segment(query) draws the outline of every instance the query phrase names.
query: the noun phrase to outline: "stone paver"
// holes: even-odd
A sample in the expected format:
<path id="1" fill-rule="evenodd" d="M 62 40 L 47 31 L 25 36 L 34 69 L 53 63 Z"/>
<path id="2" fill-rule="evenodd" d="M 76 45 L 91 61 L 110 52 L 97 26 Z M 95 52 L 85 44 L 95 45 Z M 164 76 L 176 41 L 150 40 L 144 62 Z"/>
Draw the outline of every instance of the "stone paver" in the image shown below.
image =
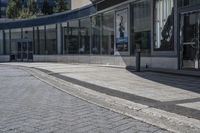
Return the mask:
<path id="1" fill-rule="evenodd" d="M 25 71 L 10 67 L 0 66 L 0 133 L 43 133 L 64 133 L 68 132 L 77 133 L 95 133 L 113 133 L 121 133 L 148 132 L 148 133 L 159 132 L 167 133 L 168 131 L 163 130 L 151 125 L 142 122 L 117 113 L 111 111 L 87 102 L 62 92 L 33 77 L 33 76 L 26 72 Z"/>

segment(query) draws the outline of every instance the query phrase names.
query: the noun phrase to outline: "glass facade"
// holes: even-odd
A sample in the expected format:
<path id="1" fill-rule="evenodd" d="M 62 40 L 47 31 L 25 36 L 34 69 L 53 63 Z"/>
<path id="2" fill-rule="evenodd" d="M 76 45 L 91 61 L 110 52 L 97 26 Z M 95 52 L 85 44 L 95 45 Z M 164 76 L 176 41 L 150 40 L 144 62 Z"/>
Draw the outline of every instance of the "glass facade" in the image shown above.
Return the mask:
<path id="1" fill-rule="evenodd" d="M 89 17 L 87 18 L 81 19 L 80 22 L 80 42 L 79 53 L 82 54 L 90 54 L 90 47 L 91 49 L 90 43 L 91 29 L 90 25 L 91 26 L 90 18 Z"/>
<path id="2" fill-rule="evenodd" d="M 151 51 L 155 52 L 158 51 L 170 52 L 174 52 L 175 48 L 174 43 L 174 0 L 154 0 L 154 2 L 147 0 L 140 0 L 121 5 L 120 7 L 108 8 L 110 9 L 100 12 L 96 12 L 96 15 L 87 16 L 83 16 L 70 20 L 71 16 L 67 21 L 62 20 L 60 23 L 62 23 L 61 31 L 57 26 L 60 22 L 56 23 L 47 25 L 47 24 L 25 28 L 23 27 L 16 29 L 5 30 L 0 32 L 0 54 L 6 54 L 15 53 L 15 47 L 17 42 L 21 39 L 27 39 L 32 42 L 33 46 L 34 54 L 45 55 L 54 55 L 62 53 L 64 54 L 97 55 L 135 55 L 136 49 L 140 49 L 143 56 L 151 56 Z M 186 6 L 199 3 L 199 1 L 191 0 L 178 0 L 179 4 Z M 61 46 L 61 52 L 57 53 L 60 51 Z"/>
<path id="3" fill-rule="evenodd" d="M 18 43 L 21 41 L 22 37 L 22 29 L 12 29 L 11 32 L 11 55 L 12 55 L 16 56 L 17 54 L 18 47 Z"/>
<path id="4" fill-rule="evenodd" d="M 173 44 L 174 36 L 174 16 L 174 11 L 173 7 L 174 5 L 173 1 L 175 0 L 156 0 L 155 4 L 154 13 L 154 50 L 161 51 L 174 51 L 174 42 Z"/>
<path id="5" fill-rule="evenodd" d="M 57 27 L 54 23 L 54 25 L 47 25 L 46 28 L 46 54 L 52 55 L 53 54 L 57 54 Z"/>
<path id="6" fill-rule="evenodd" d="M 63 54 L 67 54 L 68 52 L 68 47 L 69 41 L 68 43 L 69 38 L 68 40 L 69 29 L 68 26 L 68 22 L 64 22 L 66 23 L 62 23 L 63 35 Z"/>
<path id="7" fill-rule="evenodd" d="M 36 45 L 40 46 L 39 47 L 39 49 L 38 53 L 42 55 L 45 55 L 46 53 L 46 35 L 45 28 L 46 30 L 45 26 L 42 26 L 38 27 L 38 33 L 37 31 L 38 34 L 36 36 L 38 40 L 37 39 Z"/>
<path id="8" fill-rule="evenodd" d="M 178 5 L 179 7 L 188 6 L 192 6 L 198 4 L 200 4 L 200 0 L 178 0 Z"/>
<path id="9" fill-rule="evenodd" d="M 132 41 L 133 43 L 132 48 L 132 52 L 134 52 L 136 48 L 141 50 L 141 52 L 142 54 L 147 56 L 150 55 L 151 49 L 151 23 L 150 25 L 151 19 L 151 10 L 150 6 L 151 4 L 149 0 L 143 0 L 145 1 L 133 3 L 132 6 L 132 30 L 131 28 L 132 34 Z"/>
<path id="10" fill-rule="evenodd" d="M 66 49 L 65 53 L 68 54 L 79 54 L 79 21 L 77 20 L 73 21 L 68 22 L 68 26 L 65 34 L 66 36 L 65 45 Z"/>
<path id="11" fill-rule="evenodd" d="M 26 39 L 30 41 L 33 41 L 33 27 L 28 27 L 30 28 L 23 28 L 22 31 L 23 31 L 22 34 L 23 32 L 22 37 L 24 39 Z"/>
<path id="12" fill-rule="evenodd" d="M 1 29 L 0 34 L 0 55 L 3 55 L 4 53 L 4 49 L 3 36 L 3 31 Z"/>
<path id="13" fill-rule="evenodd" d="M 114 53 L 114 17 L 115 13 L 113 11 L 111 12 L 105 13 L 103 14 L 102 23 L 103 30 L 102 39 L 102 46 L 101 50 L 102 54 L 109 55 L 113 55 Z"/>
<path id="14" fill-rule="evenodd" d="M 91 19 L 92 31 L 92 42 L 91 53 L 94 54 L 100 54 L 100 50 L 101 46 L 100 47 L 101 39 L 101 22 L 102 18 L 101 15 L 95 15 L 97 16 L 93 16 Z"/>
<path id="15" fill-rule="evenodd" d="M 10 46 L 11 44 L 10 37 L 11 39 L 10 30 L 4 30 L 5 36 L 5 43 L 4 41 L 5 45 L 5 54 L 8 55 L 10 54 Z"/>

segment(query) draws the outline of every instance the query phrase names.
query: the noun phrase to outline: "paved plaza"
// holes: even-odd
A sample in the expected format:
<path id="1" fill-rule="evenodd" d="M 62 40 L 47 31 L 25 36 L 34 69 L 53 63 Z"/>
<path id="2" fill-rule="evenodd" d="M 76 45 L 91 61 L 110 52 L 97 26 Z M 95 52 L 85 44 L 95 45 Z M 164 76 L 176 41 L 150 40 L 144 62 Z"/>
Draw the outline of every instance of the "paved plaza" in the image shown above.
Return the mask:
<path id="1" fill-rule="evenodd" d="M 142 122 L 120 114 L 116 113 L 93 104 L 87 102 L 63 92 L 45 83 L 34 77 L 29 73 L 20 69 L 15 68 L 8 66 L 4 66 L 0 65 L 0 133 L 35 133 L 39 132 L 44 133 L 66 133 L 70 132 L 75 133 L 83 132 L 90 133 L 113 133 L 117 132 L 122 133 L 167 133 L 168 131 L 163 130 L 157 127 Z"/>
<path id="2" fill-rule="evenodd" d="M 90 64 L 74 64 L 52 63 L 3 63 L 0 65 L 1 71 L 1 87 L 1 91 L 6 91 L 1 93 L 1 98 L 7 102 L 10 101 L 3 97 L 11 98 L 15 102 L 11 104 L 15 104 L 27 113 L 21 113 L 27 117 L 31 116 L 35 120 L 34 124 L 30 122 L 29 126 L 34 125 L 34 129 L 38 130 L 44 130 L 40 128 L 44 121 L 48 123 L 47 126 L 43 126 L 45 130 L 52 130 L 56 132 L 60 131 L 75 132 L 77 130 L 81 132 L 87 131 L 94 132 L 146 132 L 168 132 L 150 125 L 155 125 L 160 128 L 175 132 L 186 133 L 199 133 L 200 129 L 200 79 L 196 77 L 191 77 L 168 74 L 157 73 L 146 71 L 140 73 L 113 66 L 109 66 Z M 1 110 L 6 109 L 5 105 L 10 108 L 9 104 L 3 104 L 4 106 Z M 51 119 L 50 122 L 43 120 L 43 115 L 45 115 L 45 119 Z M 77 123 L 81 127 L 74 128 Z M 8 129 L 2 126 L 2 131 Z M 143 125 L 142 126 L 138 126 L 137 122 Z M 10 117 L 4 116 L 5 119 Z M 38 118 L 34 118 L 34 114 Z M 27 105 L 29 110 L 27 112 Z M 119 114 L 113 112 L 115 112 L 121 113 Z M 4 115 L 6 113 L 0 113 Z M 87 123 L 86 125 L 82 123 Z"/>

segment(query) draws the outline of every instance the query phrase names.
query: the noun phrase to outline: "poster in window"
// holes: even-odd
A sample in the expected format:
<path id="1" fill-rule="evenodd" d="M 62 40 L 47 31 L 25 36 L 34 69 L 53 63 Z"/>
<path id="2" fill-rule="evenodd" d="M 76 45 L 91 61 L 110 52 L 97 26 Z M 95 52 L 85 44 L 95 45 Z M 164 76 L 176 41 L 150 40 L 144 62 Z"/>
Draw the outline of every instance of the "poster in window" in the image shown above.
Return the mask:
<path id="1" fill-rule="evenodd" d="M 128 10 L 126 9 L 122 10 L 121 10 L 117 12 L 116 13 L 116 50 L 120 52 L 128 52 L 128 27 L 127 29 L 128 25 L 127 17 L 128 15 Z"/>

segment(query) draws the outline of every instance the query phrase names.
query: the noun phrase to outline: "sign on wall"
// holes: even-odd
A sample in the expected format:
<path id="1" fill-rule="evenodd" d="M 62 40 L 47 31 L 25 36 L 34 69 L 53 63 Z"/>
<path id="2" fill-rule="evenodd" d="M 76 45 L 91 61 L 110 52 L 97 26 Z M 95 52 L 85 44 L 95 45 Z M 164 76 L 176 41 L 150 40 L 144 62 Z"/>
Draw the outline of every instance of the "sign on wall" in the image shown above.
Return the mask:
<path id="1" fill-rule="evenodd" d="M 117 11 L 116 14 L 116 26 L 115 24 L 116 32 L 116 51 L 121 52 L 128 52 L 128 9 L 124 9 L 124 10 Z"/>

